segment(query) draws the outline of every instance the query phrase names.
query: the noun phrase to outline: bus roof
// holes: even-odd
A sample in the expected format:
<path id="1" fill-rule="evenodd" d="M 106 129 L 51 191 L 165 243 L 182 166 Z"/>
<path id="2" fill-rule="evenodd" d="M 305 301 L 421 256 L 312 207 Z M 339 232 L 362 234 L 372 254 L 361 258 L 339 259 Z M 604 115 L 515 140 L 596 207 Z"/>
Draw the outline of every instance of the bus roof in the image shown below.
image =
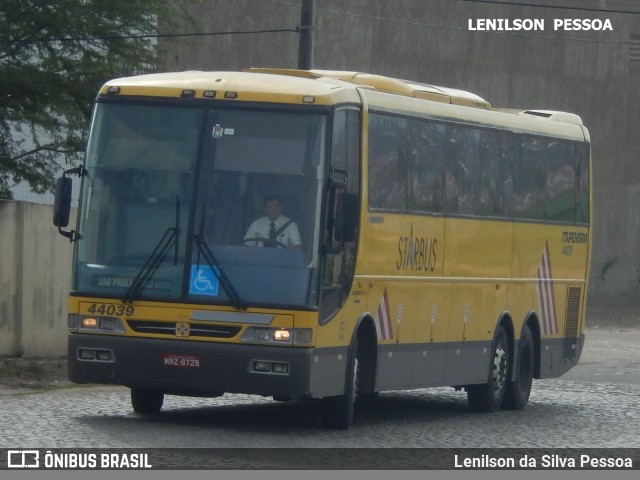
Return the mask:
<path id="1" fill-rule="evenodd" d="M 383 76 L 360 72 L 323 70 L 311 70 L 307 71 L 297 70 L 254 68 L 247 71 L 259 73 L 268 73 L 280 75 L 290 75 L 313 79 L 327 78 L 340 80 L 361 87 L 366 87 L 380 91 L 445 103 L 449 103 L 473 107 L 490 109 L 491 105 L 479 96 L 466 91 L 430 85 Z"/>
<path id="2" fill-rule="evenodd" d="M 510 128 L 548 135 L 587 140 L 589 135 L 580 117 L 571 113 L 546 110 L 529 110 L 495 109 L 485 99 L 466 91 L 360 72 L 325 70 L 306 70 L 263 68 L 251 68 L 240 72 L 223 71 L 219 72 L 190 71 L 152 74 L 115 79 L 106 83 L 100 91 L 100 95 L 123 95 L 165 97 L 179 97 L 295 104 L 332 105 L 342 103 L 362 103 L 365 98 L 368 103 L 390 110 L 421 112 L 427 116 L 450 117 L 499 128 Z M 416 102 L 415 98 L 432 102 Z"/>
<path id="3" fill-rule="evenodd" d="M 266 73 L 246 72 L 217 72 L 188 71 L 144 75 L 115 79 L 108 82 L 100 89 L 100 94 L 111 94 L 160 97 L 188 97 L 224 100 L 273 102 L 280 103 L 332 105 L 338 103 L 352 102 L 360 103 L 361 99 L 353 85 L 334 79 L 319 79 L 322 81 L 313 81 L 293 75 L 284 76 Z"/>

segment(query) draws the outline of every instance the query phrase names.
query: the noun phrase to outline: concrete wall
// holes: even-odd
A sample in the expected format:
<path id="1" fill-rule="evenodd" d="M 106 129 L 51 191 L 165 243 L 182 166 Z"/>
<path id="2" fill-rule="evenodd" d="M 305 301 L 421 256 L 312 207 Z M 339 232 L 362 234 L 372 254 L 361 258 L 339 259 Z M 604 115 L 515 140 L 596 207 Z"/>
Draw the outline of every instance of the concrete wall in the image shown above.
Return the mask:
<path id="1" fill-rule="evenodd" d="M 570 111 L 581 115 L 592 135 L 594 167 L 594 246 L 591 296 L 635 295 L 640 289 L 640 143 L 638 128 L 640 124 L 640 15 L 590 12 L 444 0 L 316 0 L 315 68 L 364 71 L 468 90 L 478 94 L 499 107 L 550 109 Z M 298 38 L 296 32 L 270 34 L 209 36 L 162 42 L 165 70 L 234 70 L 250 66 L 297 67 Z M 183 2 L 194 19 L 194 25 L 185 25 L 182 31 L 211 32 L 289 28 L 300 23 L 300 0 L 273 1 L 257 0 L 205 0 L 197 3 Z M 546 31 L 513 33 L 468 31 L 468 18 L 545 18 Z M 638 11 L 638 0 L 538 0 L 535 4 L 601 9 Z M 553 31 L 552 18 L 609 18 L 613 26 L 613 32 L 575 31 Z"/>
<path id="2" fill-rule="evenodd" d="M 71 277 L 72 246 L 67 239 L 60 236 L 52 224 L 52 206 L 12 201 L 0 201 L 0 355 L 23 356 L 57 356 L 66 354 L 67 302 Z"/>

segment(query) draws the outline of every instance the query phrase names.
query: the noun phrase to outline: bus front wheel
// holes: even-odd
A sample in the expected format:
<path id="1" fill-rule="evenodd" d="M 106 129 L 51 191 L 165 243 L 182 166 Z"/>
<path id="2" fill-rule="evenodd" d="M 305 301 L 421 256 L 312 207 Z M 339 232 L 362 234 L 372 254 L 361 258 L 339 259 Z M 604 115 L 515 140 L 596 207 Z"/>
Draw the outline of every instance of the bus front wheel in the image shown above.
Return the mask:
<path id="1" fill-rule="evenodd" d="M 158 413 L 162 407 L 164 399 L 164 392 L 153 389 L 140 387 L 131 387 L 131 401 L 134 411 L 138 413 L 151 414 Z"/>
<path id="2" fill-rule="evenodd" d="M 492 348 L 492 356 L 489 368 L 488 382 L 484 384 L 474 385 L 467 386 L 467 395 L 470 408 L 475 411 L 488 412 L 495 412 L 500 409 L 507 389 L 510 357 L 509 359 L 509 342 L 504 328 L 499 327 L 495 336 Z"/>
<path id="3" fill-rule="evenodd" d="M 357 392 L 357 381 L 359 372 L 358 353 L 358 340 L 356 335 L 348 352 L 348 362 L 346 371 L 345 386 L 345 393 L 341 395 L 323 398 L 321 402 L 321 418 L 322 422 L 325 427 L 341 429 L 348 429 L 353 422 L 354 408 Z"/>

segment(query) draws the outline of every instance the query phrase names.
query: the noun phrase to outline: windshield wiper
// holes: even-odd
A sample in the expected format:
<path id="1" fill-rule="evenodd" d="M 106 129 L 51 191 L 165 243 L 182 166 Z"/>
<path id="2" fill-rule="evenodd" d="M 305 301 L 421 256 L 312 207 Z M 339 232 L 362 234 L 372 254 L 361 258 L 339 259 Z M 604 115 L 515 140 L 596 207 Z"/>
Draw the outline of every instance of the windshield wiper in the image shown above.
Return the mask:
<path id="1" fill-rule="evenodd" d="M 238 310 L 246 310 L 247 306 L 246 302 L 242 299 L 221 267 L 220 264 L 208 245 L 202 235 L 194 235 L 193 239 L 198 249 L 199 254 L 201 254 L 206 262 L 213 272 L 229 297 L 234 307 Z"/>
<path id="2" fill-rule="evenodd" d="M 174 264 L 177 264 L 179 251 L 179 246 L 180 204 L 179 196 L 176 196 L 176 201 L 175 226 L 167 229 L 159 242 L 143 266 L 140 270 L 122 299 L 123 303 L 130 303 L 138 297 L 147 285 L 147 281 L 154 275 L 158 268 L 163 262 L 171 246 L 174 245 Z"/>
<path id="3" fill-rule="evenodd" d="M 179 231 L 176 227 L 170 227 L 165 232 L 163 236 L 143 266 L 140 270 L 122 299 L 123 303 L 130 303 L 138 297 L 145 287 L 148 281 L 155 273 L 164 260 L 170 248 L 176 241 Z"/>

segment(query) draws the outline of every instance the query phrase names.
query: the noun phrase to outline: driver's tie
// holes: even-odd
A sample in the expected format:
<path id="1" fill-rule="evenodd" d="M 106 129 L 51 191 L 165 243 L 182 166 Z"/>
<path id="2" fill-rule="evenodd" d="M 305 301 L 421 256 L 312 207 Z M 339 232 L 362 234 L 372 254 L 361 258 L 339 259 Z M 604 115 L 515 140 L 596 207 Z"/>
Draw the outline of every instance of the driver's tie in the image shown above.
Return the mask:
<path id="1" fill-rule="evenodd" d="M 276 234 L 275 223 L 271 221 L 269 235 L 269 240 L 274 241 L 276 241 Z"/>

